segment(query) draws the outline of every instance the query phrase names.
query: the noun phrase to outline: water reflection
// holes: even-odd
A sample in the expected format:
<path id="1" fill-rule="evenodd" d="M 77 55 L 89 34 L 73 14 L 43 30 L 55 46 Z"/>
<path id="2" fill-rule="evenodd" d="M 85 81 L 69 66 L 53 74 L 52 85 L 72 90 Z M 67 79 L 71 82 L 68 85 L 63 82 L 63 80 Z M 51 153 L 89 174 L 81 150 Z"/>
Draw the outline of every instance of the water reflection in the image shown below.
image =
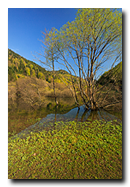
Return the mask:
<path id="1" fill-rule="evenodd" d="M 20 103 L 18 106 L 16 102 L 15 102 L 11 104 L 10 102 L 8 105 L 8 127 L 9 137 L 12 136 L 14 135 L 12 134 L 16 134 L 29 127 L 29 126 L 34 124 L 41 119 L 46 117 L 49 114 L 55 114 L 55 122 L 56 120 L 56 114 L 64 114 L 70 111 L 71 109 L 76 107 L 74 100 L 71 98 L 58 98 L 58 107 L 56 107 L 55 102 L 56 101 L 52 98 L 44 98 L 42 106 L 38 107 L 37 105 L 35 109 L 30 107 L 27 102 Z"/>
<path id="2" fill-rule="evenodd" d="M 103 120 L 107 121 L 111 120 L 115 120 L 114 119 L 120 122 L 121 122 L 121 120 L 115 116 L 106 111 L 102 109 L 100 109 L 97 111 L 86 110 L 84 105 L 79 108 L 78 107 L 74 108 L 68 112 L 64 114 L 58 114 L 57 111 L 57 107 L 54 113 L 50 114 L 49 114 L 39 122 L 35 123 L 35 124 L 30 126 L 24 130 L 19 133 L 18 132 L 18 137 L 19 136 L 23 137 L 23 134 L 26 135 L 30 133 L 32 131 L 36 132 L 37 131 L 43 130 L 45 128 L 54 128 L 54 125 L 56 121 L 79 121 L 83 122 L 86 121 Z"/>

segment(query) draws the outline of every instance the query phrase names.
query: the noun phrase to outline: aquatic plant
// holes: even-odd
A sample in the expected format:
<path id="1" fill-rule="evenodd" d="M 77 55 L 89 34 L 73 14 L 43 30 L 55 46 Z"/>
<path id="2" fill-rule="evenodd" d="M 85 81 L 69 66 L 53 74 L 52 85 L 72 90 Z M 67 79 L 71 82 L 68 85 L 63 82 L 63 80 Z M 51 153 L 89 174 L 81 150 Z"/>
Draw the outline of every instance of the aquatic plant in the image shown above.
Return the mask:
<path id="1" fill-rule="evenodd" d="M 96 121 L 90 122 L 73 122 L 75 121 L 67 122 L 56 122 L 50 131 L 44 130 L 38 133 L 31 132 L 29 136 L 24 139 L 17 138 L 15 139 L 10 138 L 8 146 L 8 178 L 11 179 L 121 179 L 122 177 L 122 124 L 116 121 Z"/>

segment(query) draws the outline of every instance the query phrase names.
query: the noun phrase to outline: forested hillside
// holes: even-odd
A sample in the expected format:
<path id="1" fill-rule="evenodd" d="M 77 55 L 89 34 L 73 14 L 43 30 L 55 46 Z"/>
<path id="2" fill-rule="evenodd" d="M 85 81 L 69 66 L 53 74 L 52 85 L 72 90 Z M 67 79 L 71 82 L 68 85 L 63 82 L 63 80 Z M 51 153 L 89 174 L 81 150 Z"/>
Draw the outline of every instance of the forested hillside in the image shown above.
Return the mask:
<path id="1" fill-rule="evenodd" d="M 51 71 L 46 71 L 45 69 L 31 61 L 26 59 L 12 51 L 12 50 L 8 49 L 8 97 L 9 109 L 20 107 L 21 108 L 30 108 L 30 107 L 34 109 L 39 107 L 44 104 L 45 106 L 45 101 L 46 101 L 45 97 L 50 97 L 54 98 L 53 81 L 53 76 Z M 72 93 L 71 93 L 69 88 L 63 83 L 65 83 L 69 82 L 70 78 L 70 74 L 63 70 L 58 70 L 60 71 L 55 71 L 55 87 L 56 97 L 60 98 L 64 98 L 72 97 Z"/>
<path id="2" fill-rule="evenodd" d="M 44 68 L 42 68 L 33 62 L 26 59 L 17 54 L 11 50 L 9 48 L 8 53 L 8 81 L 11 82 L 9 81 L 14 81 L 21 77 L 26 77 L 24 76 L 32 77 L 36 77 L 41 79 L 45 79 L 46 71 Z"/>
<path id="3" fill-rule="evenodd" d="M 32 107 L 33 108 L 41 106 L 41 104 L 45 102 L 45 97 L 55 97 L 53 87 L 53 75 L 52 71 L 46 71 L 45 69 L 31 61 L 28 60 L 9 49 L 8 52 L 8 82 L 9 80 L 8 89 L 9 103 L 12 109 L 12 105 L 18 106 L 19 105 L 24 107 L 26 103 L 27 105 Z M 96 83 L 99 87 L 104 87 L 103 91 L 99 94 L 99 101 L 101 100 L 102 104 L 102 98 L 104 98 L 104 93 L 106 96 L 106 90 L 107 92 L 107 96 L 109 92 L 110 98 L 110 100 L 112 100 L 111 95 L 115 96 L 121 100 L 122 96 L 122 62 L 119 63 L 119 64 L 112 69 L 104 73 L 99 79 Z M 72 87 L 71 76 L 69 73 L 64 70 L 58 70 L 60 71 L 55 71 L 55 89 L 56 97 L 60 98 L 60 97 L 64 98 L 65 97 L 73 97 Z M 78 78 L 73 76 L 73 80 L 75 81 L 75 85 L 76 93 L 79 96 Z M 112 94 L 110 91 L 108 92 L 109 88 L 112 88 Z M 83 88 L 87 90 L 86 86 Z M 84 83 L 84 79 L 82 83 L 83 85 Z"/>
<path id="4" fill-rule="evenodd" d="M 30 77 L 34 77 L 40 79 L 45 80 L 50 83 L 52 82 L 52 72 L 50 71 L 46 71 L 45 68 L 44 68 L 33 62 L 29 60 L 28 60 L 21 56 L 9 49 L 8 50 L 8 81 L 15 81 L 19 78 Z M 61 75 L 68 79 L 68 81 L 70 77 L 68 73 L 64 70 L 58 70 L 60 71 L 55 71 L 55 82 L 60 83 L 58 82 L 63 82 L 60 79 Z"/>
<path id="5" fill-rule="evenodd" d="M 99 79 L 97 82 L 98 83 L 101 85 L 105 85 L 107 86 L 112 83 L 113 84 L 118 87 L 119 87 L 120 90 L 122 90 L 122 62 L 120 62 L 120 63 L 115 66 L 115 67 L 110 70 L 105 72 Z"/>

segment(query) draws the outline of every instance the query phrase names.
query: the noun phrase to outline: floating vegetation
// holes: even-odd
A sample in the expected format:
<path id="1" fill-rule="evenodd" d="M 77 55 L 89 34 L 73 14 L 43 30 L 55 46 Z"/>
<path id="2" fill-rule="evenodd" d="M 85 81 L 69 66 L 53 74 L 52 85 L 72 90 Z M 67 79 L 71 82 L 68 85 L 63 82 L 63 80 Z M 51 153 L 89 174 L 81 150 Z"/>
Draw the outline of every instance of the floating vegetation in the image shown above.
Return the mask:
<path id="1" fill-rule="evenodd" d="M 115 120 L 106 122 L 101 120 L 97 121 L 90 122 L 73 122 L 75 121 L 67 122 L 56 122 L 54 126 L 48 131 L 44 130 L 38 133 L 30 133 L 30 135 L 24 139 L 17 138 L 15 139 L 10 138 L 8 146 L 8 178 L 11 179 L 122 179 L 122 124 Z"/>

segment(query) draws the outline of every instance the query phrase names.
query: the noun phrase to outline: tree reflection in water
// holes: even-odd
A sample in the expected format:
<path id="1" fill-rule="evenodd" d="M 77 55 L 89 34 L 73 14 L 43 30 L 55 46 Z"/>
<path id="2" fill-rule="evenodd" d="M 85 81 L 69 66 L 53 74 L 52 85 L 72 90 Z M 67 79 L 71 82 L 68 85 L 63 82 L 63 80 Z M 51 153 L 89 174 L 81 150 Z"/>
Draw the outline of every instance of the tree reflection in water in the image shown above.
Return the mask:
<path id="1" fill-rule="evenodd" d="M 55 122 L 58 121 L 77 121 L 83 122 L 88 121 L 90 122 L 96 120 L 103 120 L 107 121 L 112 120 L 119 120 L 117 121 L 121 122 L 121 120 L 115 116 L 106 111 L 102 109 L 96 110 L 98 111 L 85 110 L 85 108 L 86 107 L 82 106 L 79 108 L 77 107 L 69 111 L 68 113 L 64 114 L 58 114 L 57 111 L 58 107 L 56 107 L 55 112 L 52 114 L 50 114 L 48 115 L 39 122 L 35 123 L 35 124 L 30 126 L 24 130 L 19 133 L 18 132 L 18 136 L 22 136 L 24 134 L 25 136 L 31 132 L 36 131 L 40 131 L 46 128 L 50 128 L 55 129 Z"/>

